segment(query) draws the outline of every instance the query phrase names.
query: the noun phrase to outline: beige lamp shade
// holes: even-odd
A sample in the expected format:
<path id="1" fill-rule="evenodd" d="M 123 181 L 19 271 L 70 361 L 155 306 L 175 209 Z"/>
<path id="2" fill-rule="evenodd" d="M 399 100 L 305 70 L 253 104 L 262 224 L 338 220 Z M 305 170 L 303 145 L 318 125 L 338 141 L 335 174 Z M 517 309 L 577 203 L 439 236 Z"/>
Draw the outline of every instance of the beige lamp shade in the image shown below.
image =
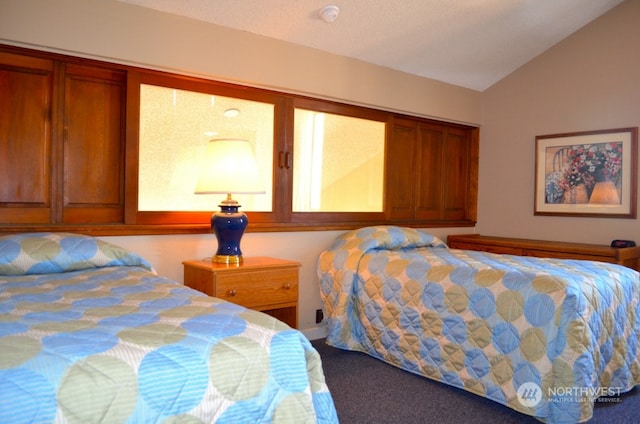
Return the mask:
<path id="1" fill-rule="evenodd" d="M 212 139 L 207 145 L 194 194 L 265 194 L 264 184 L 260 180 L 259 173 L 252 148 L 247 140 L 239 139 Z"/>

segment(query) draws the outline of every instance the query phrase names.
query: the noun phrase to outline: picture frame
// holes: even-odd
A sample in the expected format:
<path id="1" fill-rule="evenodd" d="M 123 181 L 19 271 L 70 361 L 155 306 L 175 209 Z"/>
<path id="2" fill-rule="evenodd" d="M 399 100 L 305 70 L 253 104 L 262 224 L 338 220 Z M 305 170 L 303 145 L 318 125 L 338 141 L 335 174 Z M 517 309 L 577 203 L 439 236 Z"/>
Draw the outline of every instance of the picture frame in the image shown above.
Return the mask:
<path id="1" fill-rule="evenodd" d="M 536 136 L 534 204 L 534 215 L 623 218 L 636 218 L 637 200 L 637 187 L 638 127 L 634 127 Z"/>

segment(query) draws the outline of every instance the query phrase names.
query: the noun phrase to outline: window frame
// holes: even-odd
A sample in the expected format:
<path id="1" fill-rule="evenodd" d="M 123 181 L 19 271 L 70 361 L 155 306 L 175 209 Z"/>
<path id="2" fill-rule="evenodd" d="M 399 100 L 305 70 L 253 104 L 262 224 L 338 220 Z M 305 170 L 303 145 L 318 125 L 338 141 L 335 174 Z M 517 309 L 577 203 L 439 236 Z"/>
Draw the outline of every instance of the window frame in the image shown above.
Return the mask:
<path id="1" fill-rule="evenodd" d="M 293 144 L 294 124 L 293 120 L 295 109 L 302 109 L 376 121 L 381 122 L 385 125 L 384 156 L 388 155 L 388 139 L 389 131 L 392 121 L 392 115 L 387 112 L 361 107 L 308 98 L 292 98 L 290 104 L 290 115 L 291 121 L 287 122 L 288 133 L 290 137 L 291 151 L 293 151 Z M 384 181 L 386 181 L 386 171 L 383 169 L 383 183 L 382 200 L 383 210 L 379 212 L 293 212 L 292 204 L 293 184 L 289 187 L 291 199 L 288 208 L 289 216 L 287 221 L 293 225 L 319 225 L 323 223 L 340 224 L 353 222 L 365 225 L 376 223 L 385 222 L 386 215 L 386 193 L 384 187 Z"/>
<path id="2" fill-rule="evenodd" d="M 383 189 L 383 211 L 377 212 L 292 212 L 293 186 L 293 170 L 292 166 L 294 123 L 294 110 L 298 108 L 382 122 L 385 126 L 385 156 L 388 150 L 387 138 L 393 114 L 378 110 L 305 97 L 290 95 L 197 78 L 153 72 L 130 71 L 127 79 L 126 157 L 127 171 L 126 178 L 125 225 L 178 225 L 209 226 L 211 215 L 215 210 L 203 212 L 177 211 L 138 211 L 140 85 L 146 84 L 263 102 L 274 105 L 274 131 L 272 179 L 273 183 L 272 212 L 258 212 L 246 211 L 249 223 L 247 231 L 282 231 L 291 228 L 306 229 L 349 228 L 361 225 L 371 225 L 385 222 L 385 194 Z"/>
<path id="3" fill-rule="evenodd" d="M 282 139 L 283 127 L 281 116 L 285 101 L 284 97 L 276 93 L 244 87 L 202 79 L 162 74 L 151 72 L 130 71 L 127 85 L 126 152 L 127 172 L 125 182 L 126 190 L 125 213 L 125 224 L 134 225 L 209 225 L 211 215 L 216 209 L 209 211 L 139 211 L 138 206 L 140 107 L 140 86 L 144 84 L 160 86 L 220 96 L 231 97 L 272 104 L 274 108 L 274 168 L 277 162 L 275 154 L 278 150 L 278 140 Z M 272 212 L 247 212 L 250 223 L 267 226 L 278 222 L 281 215 L 276 200 L 282 189 L 275 178 L 276 170 L 273 169 Z"/>

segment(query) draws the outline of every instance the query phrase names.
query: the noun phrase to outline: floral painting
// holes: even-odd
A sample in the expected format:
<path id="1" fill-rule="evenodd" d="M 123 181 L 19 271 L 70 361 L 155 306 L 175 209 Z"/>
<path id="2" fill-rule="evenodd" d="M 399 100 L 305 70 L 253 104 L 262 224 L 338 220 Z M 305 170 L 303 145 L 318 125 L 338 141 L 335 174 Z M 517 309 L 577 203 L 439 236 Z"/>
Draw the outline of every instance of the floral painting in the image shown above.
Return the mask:
<path id="1" fill-rule="evenodd" d="M 587 203 L 604 202 L 608 204 L 620 204 L 620 190 L 622 158 L 623 154 L 622 141 L 602 143 L 590 145 L 575 145 L 563 147 L 548 147 L 545 156 L 553 155 L 552 170 L 546 170 L 545 185 L 545 201 L 549 203 Z M 610 194 L 604 198 L 592 195 L 597 183 L 606 183 Z M 578 189 L 582 185 L 585 196 L 578 196 Z"/>
<path id="2" fill-rule="evenodd" d="M 563 214 L 600 216 L 607 215 L 635 215 L 636 185 L 637 128 L 613 130 L 536 137 L 536 214 Z"/>

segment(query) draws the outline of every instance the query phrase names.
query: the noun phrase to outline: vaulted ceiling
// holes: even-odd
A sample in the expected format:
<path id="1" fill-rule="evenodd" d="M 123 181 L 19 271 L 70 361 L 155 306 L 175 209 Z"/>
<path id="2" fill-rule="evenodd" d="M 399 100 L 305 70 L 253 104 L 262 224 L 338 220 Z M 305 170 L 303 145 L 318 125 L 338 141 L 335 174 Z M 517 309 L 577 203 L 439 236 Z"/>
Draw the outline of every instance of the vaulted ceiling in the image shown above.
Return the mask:
<path id="1" fill-rule="evenodd" d="M 623 1 L 621 0 L 118 0 L 126 3 L 205 21 L 219 25 L 309 47 L 409 73 L 481 91 L 489 87 L 527 62 Z M 339 7 L 339 15 L 333 23 L 327 23 L 320 18 L 321 9 L 331 3 Z"/>

